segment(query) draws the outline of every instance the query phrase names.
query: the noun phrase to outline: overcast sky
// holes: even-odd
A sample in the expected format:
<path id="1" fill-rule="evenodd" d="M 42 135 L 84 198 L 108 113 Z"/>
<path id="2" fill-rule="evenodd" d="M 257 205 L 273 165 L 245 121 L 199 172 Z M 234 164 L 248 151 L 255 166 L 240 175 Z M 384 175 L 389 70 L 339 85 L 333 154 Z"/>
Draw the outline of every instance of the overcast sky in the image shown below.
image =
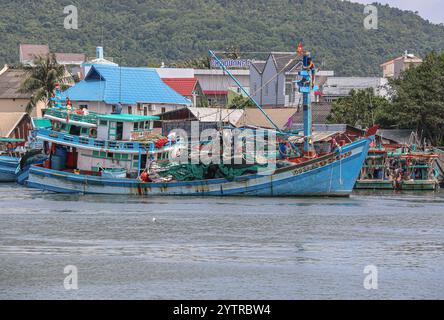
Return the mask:
<path id="1" fill-rule="evenodd" d="M 352 1 L 366 4 L 370 3 L 377 2 L 384 4 L 388 4 L 393 7 L 397 7 L 401 9 L 413 11 L 418 11 L 421 16 L 429 20 L 434 23 L 444 23 L 444 0 L 350 0 Z"/>

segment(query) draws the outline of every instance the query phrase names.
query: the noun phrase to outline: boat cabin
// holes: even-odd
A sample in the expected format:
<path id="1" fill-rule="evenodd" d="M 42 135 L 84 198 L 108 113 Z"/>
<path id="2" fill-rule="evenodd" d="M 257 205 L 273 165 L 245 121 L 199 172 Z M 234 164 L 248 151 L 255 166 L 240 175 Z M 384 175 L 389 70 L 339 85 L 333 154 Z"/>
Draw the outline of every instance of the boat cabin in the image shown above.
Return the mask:
<path id="1" fill-rule="evenodd" d="M 98 139 L 114 141 L 131 141 L 141 139 L 151 132 L 153 128 L 154 120 L 158 120 L 160 117 L 152 116 L 147 116 L 124 114 L 103 114 L 97 116 L 98 121 L 97 134 Z"/>

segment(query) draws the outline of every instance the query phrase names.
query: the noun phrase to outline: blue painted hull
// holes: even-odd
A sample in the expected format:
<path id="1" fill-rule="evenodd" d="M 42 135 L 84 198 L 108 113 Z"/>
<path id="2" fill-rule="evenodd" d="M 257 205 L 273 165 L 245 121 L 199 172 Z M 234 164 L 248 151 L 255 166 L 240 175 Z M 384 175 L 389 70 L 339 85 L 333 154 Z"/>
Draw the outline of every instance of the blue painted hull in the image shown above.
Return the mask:
<path id="1" fill-rule="evenodd" d="M 269 175 L 251 175 L 238 177 L 231 181 L 224 179 L 205 180 L 186 182 L 152 183 L 145 183 L 135 179 L 113 179 L 68 173 L 34 166 L 31 167 L 27 184 L 30 187 L 62 193 L 105 194 L 123 194 L 171 196 L 175 195 L 194 196 L 311 196 L 349 196 L 359 175 L 362 166 L 367 155 L 371 139 L 367 138 L 343 147 L 338 154 L 322 157 L 303 164 L 282 168 Z"/>
<path id="2" fill-rule="evenodd" d="M 6 156 L 0 156 L 0 182 L 15 182 L 17 178 L 17 176 L 16 171 L 19 164 L 20 159 Z"/>

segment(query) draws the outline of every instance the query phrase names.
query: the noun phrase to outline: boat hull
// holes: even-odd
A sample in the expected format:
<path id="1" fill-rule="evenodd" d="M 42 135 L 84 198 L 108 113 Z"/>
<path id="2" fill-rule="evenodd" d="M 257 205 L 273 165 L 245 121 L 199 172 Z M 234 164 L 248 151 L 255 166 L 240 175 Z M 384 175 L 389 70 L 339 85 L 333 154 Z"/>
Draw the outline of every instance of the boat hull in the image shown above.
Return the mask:
<path id="1" fill-rule="evenodd" d="M 439 184 L 437 180 L 415 180 L 411 181 L 403 181 L 400 186 L 400 189 L 404 191 L 433 191 L 438 189 L 439 188 Z"/>
<path id="2" fill-rule="evenodd" d="M 17 158 L 12 157 L 0 156 L 0 182 L 15 182 L 17 178 L 17 174 L 16 171 L 20 160 Z"/>
<path id="3" fill-rule="evenodd" d="M 224 179 L 205 180 L 185 182 L 153 183 L 145 183 L 135 179 L 111 179 L 57 171 L 36 166 L 31 167 L 27 184 L 30 187 L 62 193 L 107 194 L 161 195 L 166 196 L 180 195 L 187 196 L 277 196 L 281 197 L 290 196 L 350 196 L 366 156 L 372 139 L 367 138 L 345 146 L 336 154 L 313 160 L 303 164 L 278 169 L 271 175 L 251 175 L 238 177 L 231 181 Z"/>
<path id="4" fill-rule="evenodd" d="M 355 185 L 355 189 L 360 190 L 391 190 L 395 189 L 394 182 L 389 180 L 358 180 Z"/>

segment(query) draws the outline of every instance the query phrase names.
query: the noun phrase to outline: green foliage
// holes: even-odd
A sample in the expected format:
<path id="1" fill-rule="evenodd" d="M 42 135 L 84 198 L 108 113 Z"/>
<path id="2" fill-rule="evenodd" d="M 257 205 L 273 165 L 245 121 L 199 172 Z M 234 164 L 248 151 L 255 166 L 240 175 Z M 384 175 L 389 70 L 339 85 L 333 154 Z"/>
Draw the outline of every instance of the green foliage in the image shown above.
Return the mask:
<path id="1" fill-rule="evenodd" d="M 243 1 L 225 0 L 128 0 L 124 1 L 116 0 L 24 0 L 20 1 L 2 1 L 0 15 L 0 63 L 15 63 L 18 59 L 18 47 L 20 43 L 49 44 L 53 52 L 83 52 L 93 57 L 95 46 L 103 44 L 106 56 L 123 65 L 134 66 L 159 65 L 162 61 L 169 65 L 177 61 L 187 61 L 207 55 L 209 49 L 238 48 L 242 51 L 293 51 L 302 38 L 305 47 L 311 51 L 316 61 L 326 69 L 335 70 L 336 75 L 380 75 L 379 65 L 407 50 L 419 55 L 444 48 L 444 27 L 428 23 L 413 12 L 407 12 L 379 5 L 379 30 L 366 30 L 362 24 L 365 17 L 363 5 L 339 0 L 247 0 Z M 64 19 L 63 8 L 68 5 L 74 5 L 78 8 L 79 30 L 67 30 L 63 28 Z"/>
<path id="2" fill-rule="evenodd" d="M 25 67 L 29 75 L 26 80 L 22 84 L 20 90 L 21 92 L 33 94 L 31 99 L 27 106 L 27 112 L 30 113 L 37 104 L 38 102 L 42 101 L 49 105 L 51 105 L 49 98 L 54 97 L 54 92 L 58 83 L 63 91 L 68 88 L 61 82 L 65 74 L 65 67 L 58 64 L 54 54 L 52 54 L 45 57 L 38 57 L 34 62 L 36 67 Z"/>
<path id="3" fill-rule="evenodd" d="M 388 106 L 385 111 L 385 120 L 387 124 L 397 128 L 401 128 L 415 129 L 419 133 L 430 141 L 435 145 L 444 145 L 444 54 L 431 53 L 425 58 L 424 62 L 420 66 L 409 69 L 403 73 L 399 79 L 389 81 L 389 83 L 393 91 L 393 103 Z"/>
<path id="4" fill-rule="evenodd" d="M 171 67 L 178 68 L 184 68 L 205 69 L 210 69 L 210 65 L 211 61 L 209 57 L 197 57 L 199 58 L 190 59 L 183 61 L 181 61 L 170 64 Z"/>
<path id="5" fill-rule="evenodd" d="M 384 112 L 390 102 L 383 97 L 375 96 L 373 89 L 367 89 L 365 90 L 352 90 L 349 96 L 338 99 L 333 104 L 331 113 L 328 118 L 329 123 L 345 123 L 357 127 L 368 128 L 376 124 L 380 124 L 385 115 Z"/>
<path id="6" fill-rule="evenodd" d="M 399 79 L 393 79 L 389 81 L 390 100 L 380 97 L 375 97 L 372 90 L 352 91 L 350 96 L 342 98 L 334 102 L 329 119 L 330 123 L 345 123 L 356 126 L 369 127 L 374 124 L 378 124 L 385 128 L 411 129 L 415 130 L 434 145 L 444 145 L 444 54 L 431 53 L 427 56 L 422 64 L 404 71 Z"/>
<path id="7" fill-rule="evenodd" d="M 242 96 L 243 95 L 236 95 L 228 106 L 229 109 L 238 109 L 251 108 L 256 107 L 250 98 Z"/>

